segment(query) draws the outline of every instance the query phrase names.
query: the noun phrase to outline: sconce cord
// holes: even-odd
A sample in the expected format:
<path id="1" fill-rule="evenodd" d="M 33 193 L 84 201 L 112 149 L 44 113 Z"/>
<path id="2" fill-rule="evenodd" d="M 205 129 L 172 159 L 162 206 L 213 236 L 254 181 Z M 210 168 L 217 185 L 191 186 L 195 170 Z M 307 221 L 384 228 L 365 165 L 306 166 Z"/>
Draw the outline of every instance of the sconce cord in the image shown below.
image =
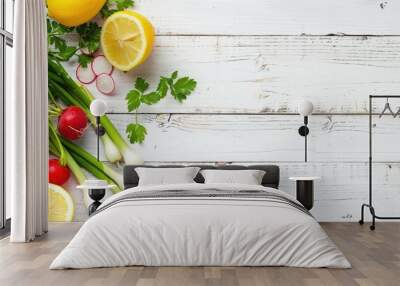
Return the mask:
<path id="1" fill-rule="evenodd" d="M 97 138 L 97 159 L 99 162 L 99 144 L 100 134 L 99 136 L 100 132 L 100 116 L 96 116 L 96 122 Z"/>
<path id="2" fill-rule="evenodd" d="M 308 125 L 308 116 L 304 116 L 304 121 L 305 129 L 306 133 L 305 131 L 305 137 L 304 135 L 305 139 L 305 162 L 307 162 L 307 139 L 308 131 L 307 133 Z"/>

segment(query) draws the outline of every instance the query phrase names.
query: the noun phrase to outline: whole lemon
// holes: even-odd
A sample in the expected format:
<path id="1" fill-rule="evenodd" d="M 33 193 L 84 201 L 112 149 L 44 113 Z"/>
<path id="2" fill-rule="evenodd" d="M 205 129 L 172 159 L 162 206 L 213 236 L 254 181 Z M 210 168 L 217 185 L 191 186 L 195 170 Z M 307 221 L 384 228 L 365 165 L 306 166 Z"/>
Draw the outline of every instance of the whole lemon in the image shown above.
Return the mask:
<path id="1" fill-rule="evenodd" d="M 48 11 L 48 15 L 59 23 L 68 27 L 72 27 L 80 25 L 89 21 L 98 14 L 101 9 L 105 4 L 106 0 L 47 0 Z"/>

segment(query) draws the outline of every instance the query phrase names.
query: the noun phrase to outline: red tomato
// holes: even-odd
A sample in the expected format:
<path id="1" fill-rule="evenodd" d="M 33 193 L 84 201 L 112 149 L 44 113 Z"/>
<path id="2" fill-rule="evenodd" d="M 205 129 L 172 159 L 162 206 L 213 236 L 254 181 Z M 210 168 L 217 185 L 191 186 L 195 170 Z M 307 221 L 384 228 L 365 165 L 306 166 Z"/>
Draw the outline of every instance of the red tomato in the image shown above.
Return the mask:
<path id="1" fill-rule="evenodd" d="M 58 159 L 50 159 L 49 161 L 48 180 L 50 183 L 55 184 L 60 186 L 66 183 L 68 180 L 70 176 L 70 171 L 68 167 L 66 166 L 62 166 L 59 161 Z"/>

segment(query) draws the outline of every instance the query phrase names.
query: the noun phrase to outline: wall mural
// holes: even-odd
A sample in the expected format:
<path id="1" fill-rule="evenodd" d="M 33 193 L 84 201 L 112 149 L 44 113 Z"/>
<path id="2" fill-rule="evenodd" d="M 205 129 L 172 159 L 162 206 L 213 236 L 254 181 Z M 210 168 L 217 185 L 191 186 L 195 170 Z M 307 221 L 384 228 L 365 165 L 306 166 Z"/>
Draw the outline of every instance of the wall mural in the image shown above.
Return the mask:
<path id="1" fill-rule="evenodd" d="M 106 1 L 86 0 L 76 1 L 48 0 L 50 56 L 50 96 L 58 105 L 50 104 L 53 128 L 61 143 L 51 147 L 55 161 L 49 161 L 59 172 L 51 191 L 50 212 L 53 220 L 85 220 L 88 216 L 86 192 L 75 188 L 83 181 L 105 173 L 121 183 L 121 171 L 126 153 L 139 155 L 150 163 L 178 163 L 182 164 L 227 162 L 235 164 L 275 163 L 281 167 L 281 190 L 295 195 L 295 184 L 287 179 L 292 176 L 318 176 L 323 178 L 316 183 L 316 202 L 312 213 L 319 221 L 358 221 L 361 203 L 368 198 L 368 94 L 398 94 L 400 89 L 399 25 L 392 25 L 398 20 L 399 0 L 382 9 L 378 3 L 309 0 L 307 7 L 300 1 L 248 0 L 244 6 L 243 1 L 149 0 L 110 0 Z M 378 213 L 391 217 L 398 204 L 400 181 L 400 153 L 396 139 L 400 131 L 398 119 L 384 117 L 374 123 L 376 150 L 374 169 Z M 139 16 L 116 16 L 127 21 L 135 19 L 133 27 L 149 27 L 149 21 L 158 35 L 152 43 L 148 31 L 137 38 L 153 45 L 150 57 L 127 72 L 104 49 L 101 34 L 105 22 L 118 10 L 138 11 L 147 21 Z M 96 147 L 95 120 L 90 114 L 86 92 L 92 98 L 104 100 L 110 112 L 127 112 L 130 105 L 132 115 L 109 114 L 101 121 L 118 132 L 109 132 L 100 141 L 101 167 L 96 164 Z M 58 130 L 60 111 L 76 105 L 83 110 L 89 122 L 79 138 L 72 140 L 64 137 L 60 132 L 76 135 L 73 129 Z M 315 107 L 315 113 L 310 117 L 309 162 L 304 163 L 304 139 L 296 133 L 303 120 L 297 113 L 297 102 L 304 98 L 310 99 Z M 188 75 L 198 82 L 195 91 L 181 104 L 174 96 L 175 89 L 165 84 L 175 70 L 179 71 L 179 78 Z M 60 168 L 68 156 L 60 156 L 60 144 L 80 168 L 67 166 L 69 171 Z M 151 106 L 153 97 L 161 98 L 164 86 L 169 87 L 166 96 Z M 139 77 L 150 84 L 144 92 L 140 90 L 141 80 L 134 86 Z M 132 33 L 122 43 L 130 45 Z M 81 149 L 89 153 L 91 157 L 82 156 Z M 79 155 L 71 149 L 79 146 Z M 145 47 L 137 60 L 145 55 Z M 383 108 L 375 106 L 377 113 Z M 68 98 L 59 88 L 67 92 Z"/>
<path id="2" fill-rule="evenodd" d="M 82 142 L 95 142 L 97 123 L 96 118 L 90 110 L 93 99 L 100 98 L 106 103 L 111 102 L 116 95 L 125 97 L 126 111 L 135 114 L 142 105 L 154 105 L 169 96 L 182 103 L 196 88 L 196 81 L 186 76 L 181 76 L 173 68 L 169 74 L 161 75 L 158 82 L 152 88 L 148 81 L 135 72 L 138 67 L 144 65 L 151 54 L 155 36 L 154 27 L 147 17 L 135 11 L 133 0 L 69 0 L 48 0 L 48 32 L 49 56 L 48 61 L 49 85 L 49 149 L 51 157 L 49 161 L 49 221 L 79 221 L 87 218 L 87 208 L 90 202 L 86 189 L 79 190 L 76 186 L 84 184 L 87 179 L 96 178 L 114 186 L 110 194 L 123 191 L 122 174 L 122 165 L 127 164 L 143 164 L 141 157 L 135 150 L 134 144 L 140 144 L 145 141 L 147 133 L 146 127 L 140 122 L 138 116 L 132 116 L 133 122 L 126 124 L 125 133 L 121 132 L 110 117 L 106 115 L 100 117 L 100 123 L 105 132 L 101 139 L 101 156 L 102 160 L 98 160 L 93 152 L 95 145 L 89 151 Z M 132 83 L 130 88 L 119 88 L 121 78 Z"/>

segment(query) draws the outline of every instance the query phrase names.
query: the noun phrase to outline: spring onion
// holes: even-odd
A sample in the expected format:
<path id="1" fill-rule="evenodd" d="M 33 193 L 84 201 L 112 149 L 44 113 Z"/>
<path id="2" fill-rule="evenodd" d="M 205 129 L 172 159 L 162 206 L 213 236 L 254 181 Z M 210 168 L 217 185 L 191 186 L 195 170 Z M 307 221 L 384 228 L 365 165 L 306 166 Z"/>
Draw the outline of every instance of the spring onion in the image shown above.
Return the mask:
<path id="1" fill-rule="evenodd" d="M 79 185 L 83 185 L 86 180 L 86 175 L 83 173 L 81 168 L 71 155 L 67 150 L 65 150 L 64 146 L 57 144 L 60 142 L 59 138 L 57 139 L 58 135 L 55 132 L 54 126 L 49 121 L 49 150 L 51 154 L 61 159 L 61 154 L 65 158 L 66 164 L 74 176 Z M 87 192 L 83 192 L 83 197 L 84 204 L 87 208 L 89 204 L 89 198 Z"/>
<path id="2" fill-rule="evenodd" d="M 104 152 L 106 157 L 108 161 L 112 163 L 116 163 L 122 160 L 122 156 L 120 152 L 114 143 L 113 143 L 108 134 L 104 134 L 104 135 L 100 137 L 101 140 L 104 147 Z"/>
<path id="3" fill-rule="evenodd" d="M 97 172 L 104 177 L 100 178 L 107 181 L 112 184 L 114 184 L 119 188 L 115 188 L 115 192 L 119 191 L 123 188 L 123 184 L 122 175 L 117 172 L 113 169 L 102 162 L 98 161 L 94 156 L 85 150 L 81 147 L 67 140 L 60 138 L 63 145 L 71 154 L 78 163 L 84 162 L 88 164 L 79 164 L 83 167 L 96 176 L 99 177 Z"/>

